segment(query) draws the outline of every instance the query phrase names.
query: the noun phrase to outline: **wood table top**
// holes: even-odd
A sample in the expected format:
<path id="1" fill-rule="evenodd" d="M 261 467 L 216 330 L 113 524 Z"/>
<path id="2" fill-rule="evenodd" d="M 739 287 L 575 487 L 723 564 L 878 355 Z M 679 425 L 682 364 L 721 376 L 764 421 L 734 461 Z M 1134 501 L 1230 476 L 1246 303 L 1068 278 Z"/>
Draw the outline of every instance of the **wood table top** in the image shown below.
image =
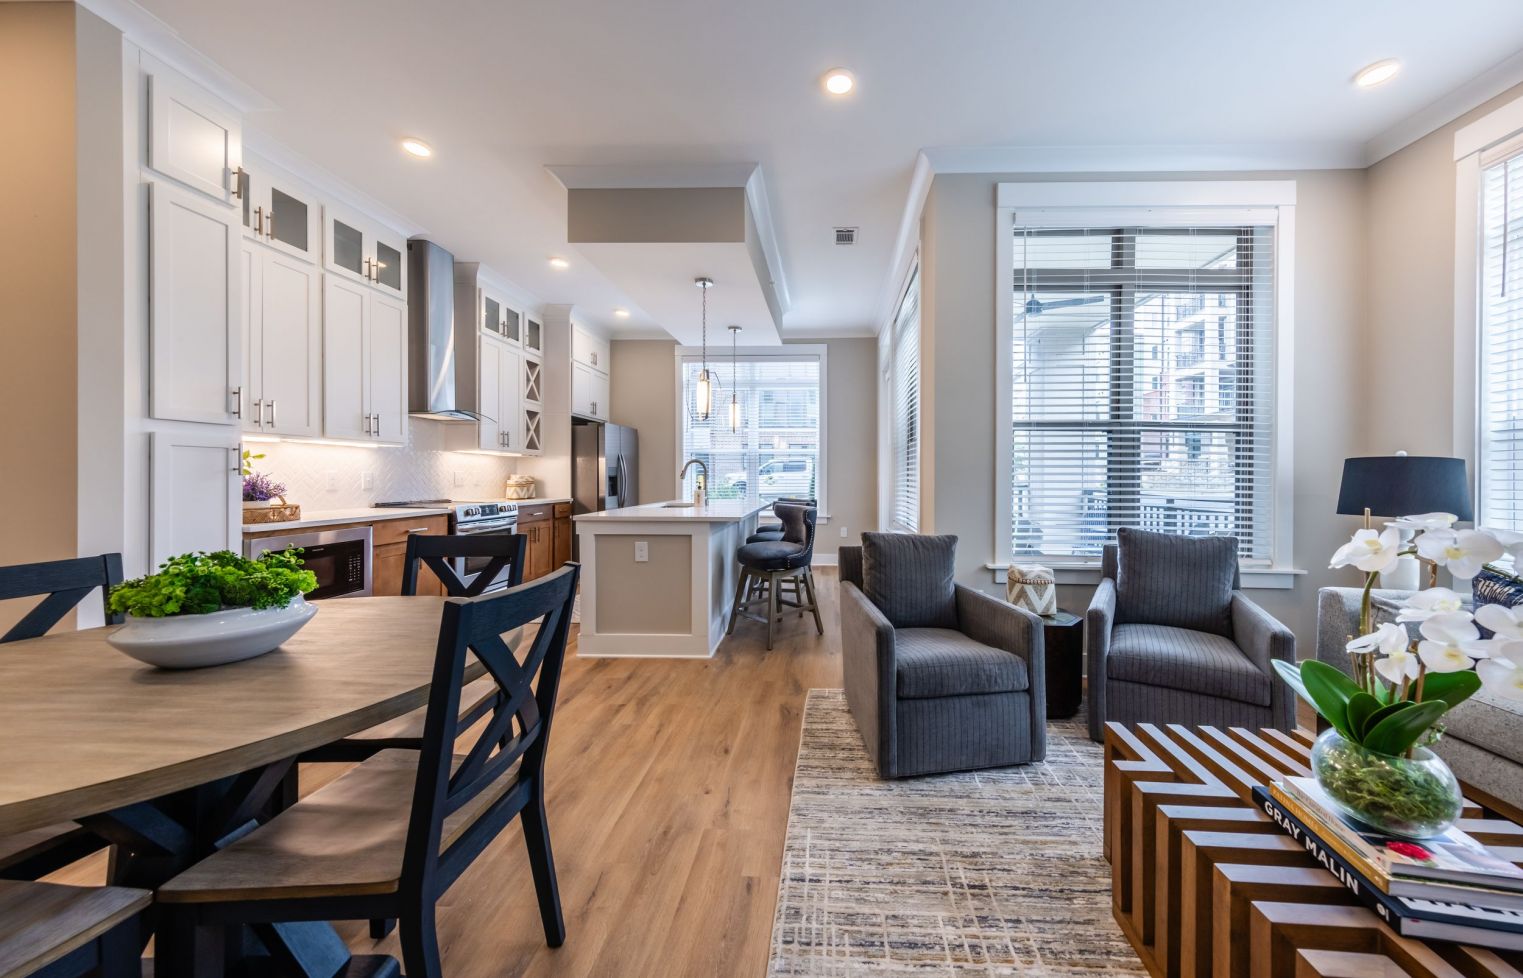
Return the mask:
<path id="1" fill-rule="evenodd" d="M 66 632 L 6 645 L 0 657 L 0 836 L 118 808 L 290 757 L 402 715 L 426 704 L 445 598 L 421 597 L 352 597 L 318 604 L 318 614 L 296 635 L 272 653 L 224 666 L 178 671 L 150 667 L 115 650 L 105 641 L 112 627 Z M 473 661 L 467 681 L 484 671 Z"/>

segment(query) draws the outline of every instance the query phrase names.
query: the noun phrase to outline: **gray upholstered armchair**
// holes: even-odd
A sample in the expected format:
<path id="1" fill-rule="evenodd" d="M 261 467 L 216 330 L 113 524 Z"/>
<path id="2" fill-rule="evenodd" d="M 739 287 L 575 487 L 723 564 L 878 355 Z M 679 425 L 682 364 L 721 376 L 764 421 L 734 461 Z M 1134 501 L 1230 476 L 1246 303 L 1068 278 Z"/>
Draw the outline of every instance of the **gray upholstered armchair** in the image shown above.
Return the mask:
<path id="1" fill-rule="evenodd" d="M 953 581 L 956 537 L 864 533 L 862 547 L 840 547 L 841 615 L 844 684 L 848 704 L 880 776 L 887 778 L 1004 766 L 1042 760 L 1045 756 L 1045 689 L 1043 629 L 1037 616 Z"/>
<path id="2" fill-rule="evenodd" d="M 1184 537 L 1122 528 L 1116 544 L 1103 548 L 1102 577 L 1088 610 L 1085 626 L 1090 736 L 1101 742 L 1106 721 L 1142 722 L 1291 729 L 1294 722 L 1294 694 L 1274 676 L 1271 660 L 1295 661 L 1295 635 L 1239 591 L 1237 540 L 1229 537 Z"/>

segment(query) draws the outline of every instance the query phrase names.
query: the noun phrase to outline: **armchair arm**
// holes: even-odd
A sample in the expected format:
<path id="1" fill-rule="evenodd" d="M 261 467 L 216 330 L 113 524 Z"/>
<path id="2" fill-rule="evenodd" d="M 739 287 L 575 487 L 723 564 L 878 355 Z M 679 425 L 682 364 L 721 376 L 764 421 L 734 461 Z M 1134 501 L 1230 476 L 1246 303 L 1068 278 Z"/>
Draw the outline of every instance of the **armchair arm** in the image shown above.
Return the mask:
<path id="1" fill-rule="evenodd" d="M 1046 722 L 1046 692 L 1044 632 L 1041 619 L 1032 613 L 975 589 L 960 584 L 955 586 L 956 604 L 960 632 L 982 644 L 1014 654 L 1023 659 L 1027 667 L 1030 710 L 1030 740 L 1033 759 L 1045 758 Z"/>
<path id="2" fill-rule="evenodd" d="M 894 629 L 876 606 L 852 582 L 842 582 L 839 589 L 841 624 L 842 664 L 845 694 L 868 751 L 883 777 L 897 776 L 896 721 L 897 682 Z"/>
<path id="3" fill-rule="evenodd" d="M 1295 636 L 1287 627 L 1265 611 L 1240 591 L 1233 591 L 1230 605 L 1234 639 L 1239 648 L 1260 671 L 1268 675 L 1271 685 L 1271 711 L 1276 726 L 1284 731 L 1294 728 L 1295 695 L 1276 675 L 1271 665 L 1272 660 L 1295 662 Z"/>
<path id="4" fill-rule="evenodd" d="M 1106 713 L 1106 660 L 1116 613 L 1116 584 L 1113 578 L 1103 576 L 1093 595 L 1084 623 L 1084 643 L 1087 674 L 1087 692 L 1090 738 L 1097 742 L 1103 742 Z"/>

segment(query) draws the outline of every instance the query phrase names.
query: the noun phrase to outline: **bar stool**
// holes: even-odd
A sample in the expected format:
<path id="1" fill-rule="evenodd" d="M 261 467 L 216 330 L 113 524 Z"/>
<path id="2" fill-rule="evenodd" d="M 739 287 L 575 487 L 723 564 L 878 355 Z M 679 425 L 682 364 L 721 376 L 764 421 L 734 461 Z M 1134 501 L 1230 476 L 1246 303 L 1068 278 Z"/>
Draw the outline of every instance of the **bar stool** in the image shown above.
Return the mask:
<path id="1" fill-rule="evenodd" d="M 783 539 L 784 527 L 781 523 L 758 526 L 758 530 L 747 537 L 747 544 Z M 777 513 L 777 505 L 782 504 L 794 504 L 817 507 L 817 500 L 813 498 L 799 497 L 781 497 L 774 501 L 773 512 L 775 517 Z"/>
<path id="2" fill-rule="evenodd" d="M 748 543 L 740 548 L 737 555 L 741 568 L 727 633 L 732 635 L 740 616 L 767 623 L 767 650 L 772 650 L 775 626 L 789 610 L 796 610 L 801 617 L 806 610 L 813 614 L 818 633 L 824 635 L 811 568 L 817 513 L 815 506 L 780 502 L 773 508 L 783 522 L 785 536 L 778 540 L 764 540 Z M 757 604 L 766 604 L 765 617 L 750 610 Z"/>

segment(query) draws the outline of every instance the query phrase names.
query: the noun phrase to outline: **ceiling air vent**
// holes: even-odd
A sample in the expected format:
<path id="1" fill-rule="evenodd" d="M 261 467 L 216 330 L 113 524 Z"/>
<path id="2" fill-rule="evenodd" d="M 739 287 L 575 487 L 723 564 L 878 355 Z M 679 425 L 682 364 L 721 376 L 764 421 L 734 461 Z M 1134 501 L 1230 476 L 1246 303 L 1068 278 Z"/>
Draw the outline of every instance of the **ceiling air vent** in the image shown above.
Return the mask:
<path id="1" fill-rule="evenodd" d="M 858 228 L 854 227 L 837 227 L 834 229 L 835 237 L 835 245 L 848 246 L 855 244 Z"/>

